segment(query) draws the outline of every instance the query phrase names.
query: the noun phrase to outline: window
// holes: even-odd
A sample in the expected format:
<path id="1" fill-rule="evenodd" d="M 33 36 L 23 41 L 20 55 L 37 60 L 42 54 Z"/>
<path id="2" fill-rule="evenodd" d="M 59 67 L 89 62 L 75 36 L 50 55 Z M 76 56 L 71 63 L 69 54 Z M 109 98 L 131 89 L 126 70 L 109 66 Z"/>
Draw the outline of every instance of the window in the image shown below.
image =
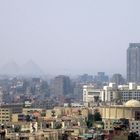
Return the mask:
<path id="1" fill-rule="evenodd" d="M 135 120 L 140 120 L 140 111 L 135 111 Z"/>

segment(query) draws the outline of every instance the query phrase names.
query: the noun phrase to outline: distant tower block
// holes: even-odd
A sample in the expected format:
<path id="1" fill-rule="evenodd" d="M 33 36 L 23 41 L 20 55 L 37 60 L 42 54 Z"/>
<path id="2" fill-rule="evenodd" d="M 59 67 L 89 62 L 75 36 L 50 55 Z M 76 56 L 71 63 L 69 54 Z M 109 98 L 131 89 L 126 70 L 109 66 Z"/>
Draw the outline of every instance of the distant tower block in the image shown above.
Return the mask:
<path id="1" fill-rule="evenodd" d="M 127 82 L 133 82 L 140 83 L 140 43 L 131 43 L 130 42 L 129 47 L 127 50 Z"/>

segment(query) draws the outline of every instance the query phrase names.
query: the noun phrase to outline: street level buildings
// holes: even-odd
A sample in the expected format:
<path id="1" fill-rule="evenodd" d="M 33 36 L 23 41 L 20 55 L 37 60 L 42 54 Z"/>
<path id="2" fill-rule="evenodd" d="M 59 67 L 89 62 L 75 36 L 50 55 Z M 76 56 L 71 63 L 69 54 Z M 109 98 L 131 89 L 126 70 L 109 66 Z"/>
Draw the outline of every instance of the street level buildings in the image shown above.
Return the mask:
<path id="1" fill-rule="evenodd" d="M 128 126 L 132 132 L 137 132 L 135 133 L 140 134 L 140 102 L 136 100 L 132 100 L 134 99 L 130 100 L 123 105 L 112 105 L 102 106 L 101 109 L 102 118 L 104 123 L 104 126 L 106 130 L 114 129 L 118 129 L 122 127 L 122 123 L 125 122 L 125 125 L 124 125 L 126 128 L 128 124 Z"/>

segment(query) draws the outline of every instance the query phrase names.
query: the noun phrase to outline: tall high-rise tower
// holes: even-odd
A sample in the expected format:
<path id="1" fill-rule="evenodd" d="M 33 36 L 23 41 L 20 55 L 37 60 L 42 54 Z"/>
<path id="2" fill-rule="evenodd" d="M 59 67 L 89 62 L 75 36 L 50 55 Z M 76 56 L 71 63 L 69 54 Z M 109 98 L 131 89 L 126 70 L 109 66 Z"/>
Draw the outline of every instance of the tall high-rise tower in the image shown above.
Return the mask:
<path id="1" fill-rule="evenodd" d="M 129 82 L 133 82 L 140 83 L 140 43 L 131 43 L 130 42 L 129 47 L 127 50 L 127 81 Z"/>
<path id="2" fill-rule="evenodd" d="M 71 82 L 69 77 L 68 76 L 60 75 L 56 77 L 55 78 L 52 83 L 52 92 L 56 95 L 67 95 L 71 93 Z"/>

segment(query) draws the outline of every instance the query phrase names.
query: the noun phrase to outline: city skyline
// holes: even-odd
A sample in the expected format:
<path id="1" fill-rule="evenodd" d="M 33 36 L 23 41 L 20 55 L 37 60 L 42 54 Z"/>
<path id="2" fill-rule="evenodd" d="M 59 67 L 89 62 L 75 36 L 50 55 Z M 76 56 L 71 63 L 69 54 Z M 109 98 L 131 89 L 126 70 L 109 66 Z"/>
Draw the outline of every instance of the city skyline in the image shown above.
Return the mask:
<path id="1" fill-rule="evenodd" d="M 11 60 L 15 61 L 18 65 L 22 65 L 31 59 L 47 74 L 55 74 L 53 75 L 62 74 L 82 74 L 84 73 L 95 74 L 99 71 L 103 71 L 108 74 L 119 73 L 126 75 L 126 50 L 131 42 L 139 42 L 140 31 L 139 26 L 140 22 L 139 18 L 139 1 L 121 0 L 113 1 L 109 0 L 105 1 L 82 1 L 84 0 L 76 1 L 66 1 L 62 0 L 58 1 L 43 1 L 41 2 L 33 0 L 29 1 L 22 1 L 14 0 L 12 1 L 0 1 L 0 16 L 1 20 L 0 27 L 0 47 L 1 51 L 0 60 L 0 67 Z"/>

